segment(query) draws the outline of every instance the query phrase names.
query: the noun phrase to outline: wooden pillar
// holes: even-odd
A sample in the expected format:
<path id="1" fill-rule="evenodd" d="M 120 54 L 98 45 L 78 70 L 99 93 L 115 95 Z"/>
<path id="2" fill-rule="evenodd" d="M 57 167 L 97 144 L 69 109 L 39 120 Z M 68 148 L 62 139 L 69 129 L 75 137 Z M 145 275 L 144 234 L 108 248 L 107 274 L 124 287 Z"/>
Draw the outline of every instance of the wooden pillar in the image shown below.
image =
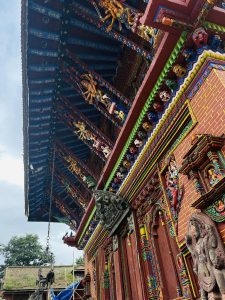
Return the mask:
<path id="1" fill-rule="evenodd" d="M 114 259 L 115 272 L 116 284 L 116 300 L 123 300 L 123 280 L 121 267 L 120 254 L 118 249 L 113 253 Z"/>

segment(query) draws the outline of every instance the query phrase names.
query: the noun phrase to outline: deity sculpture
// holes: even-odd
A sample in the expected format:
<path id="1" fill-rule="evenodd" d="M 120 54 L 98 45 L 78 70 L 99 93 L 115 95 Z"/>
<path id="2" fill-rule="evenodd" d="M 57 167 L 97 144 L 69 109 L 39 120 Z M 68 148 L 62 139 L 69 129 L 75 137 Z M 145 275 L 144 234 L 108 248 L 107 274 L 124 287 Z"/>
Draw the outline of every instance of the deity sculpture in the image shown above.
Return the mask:
<path id="1" fill-rule="evenodd" d="M 96 97 L 97 91 L 97 82 L 96 82 L 91 74 L 85 74 L 81 75 L 82 80 L 80 81 L 82 88 L 82 94 L 87 102 L 91 104 L 95 103 L 94 102 L 94 98 Z M 83 90 L 84 88 L 84 92 Z"/>
<path id="2" fill-rule="evenodd" d="M 183 194 L 183 188 L 179 186 L 179 181 L 178 170 L 174 156 L 173 155 L 169 158 L 168 163 L 168 170 L 165 175 L 167 192 L 171 205 L 172 213 L 174 220 L 177 221 L 178 214 L 180 206 L 180 204 Z"/>
<path id="3" fill-rule="evenodd" d="M 188 234 L 186 237 L 186 243 L 189 250 L 192 256 L 194 265 L 193 264 L 193 269 L 196 274 L 198 278 L 200 288 L 201 296 L 203 300 L 210 299 L 225 299 L 225 254 L 224 247 L 221 240 L 216 227 L 212 220 L 209 217 L 202 213 L 194 213 L 191 217 L 189 223 L 188 230 Z"/>
<path id="4" fill-rule="evenodd" d="M 208 175 L 209 183 L 211 187 L 215 185 L 217 183 L 222 179 L 223 175 L 212 166 L 212 167 L 209 168 L 207 172 L 208 172 Z"/>
<path id="5" fill-rule="evenodd" d="M 195 44 L 198 48 L 201 48 L 207 45 L 208 39 L 208 35 L 204 28 L 202 27 L 198 28 L 194 31 L 194 32 L 192 36 L 192 38 Z"/>
<path id="6" fill-rule="evenodd" d="M 117 102 L 112 101 L 110 97 L 100 89 L 98 88 L 98 84 L 97 82 L 92 75 L 93 74 L 87 73 L 89 74 L 83 74 L 81 75 L 80 88 L 82 92 L 82 94 L 86 101 L 90 104 L 99 104 L 103 106 L 107 110 L 110 115 L 114 115 L 114 117 L 118 119 L 121 122 L 125 121 L 124 120 L 126 115 L 125 114 L 124 109 L 118 107 L 116 103 Z"/>
<path id="7" fill-rule="evenodd" d="M 81 121 L 76 121 L 78 122 L 73 122 L 74 127 L 76 127 L 75 133 L 78 135 L 81 140 L 87 140 L 91 141 L 94 140 L 94 136 L 91 132 L 91 131 L 86 128 L 86 124 L 85 123 Z"/>
<path id="8" fill-rule="evenodd" d="M 123 3 L 125 1 L 113 0 L 101 0 L 97 2 L 104 11 L 105 15 L 103 18 L 94 0 L 93 3 L 100 18 L 102 23 L 104 23 L 108 20 L 111 21 L 106 30 L 108 33 L 112 30 L 115 23 L 117 21 L 119 26 L 119 30 L 122 31 L 122 23 L 129 29 L 147 41 L 154 41 L 155 35 L 155 29 L 146 25 L 140 24 L 140 18 L 144 15 L 128 6 Z"/>

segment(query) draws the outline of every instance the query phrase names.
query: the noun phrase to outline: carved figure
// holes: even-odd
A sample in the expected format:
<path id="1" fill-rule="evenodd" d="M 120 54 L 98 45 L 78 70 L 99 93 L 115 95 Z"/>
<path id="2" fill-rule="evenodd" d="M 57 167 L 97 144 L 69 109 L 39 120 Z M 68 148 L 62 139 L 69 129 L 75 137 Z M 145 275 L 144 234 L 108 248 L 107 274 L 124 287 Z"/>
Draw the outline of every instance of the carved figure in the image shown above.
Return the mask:
<path id="1" fill-rule="evenodd" d="M 85 74 L 81 75 L 82 80 L 81 81 L 81 86 L 82 94 L 85 99 L 89 104 L 93 104 L 94 102 L 94 98 L 96 97 L 97 93 L 97 82 L 96 82 L 91 74 Z M 84 92 L 83 90 L 84 88 Z"/>
<path id="2" fill-rule="evenodd" d="M 173 91 L 177 89 L 178 87 L 178 85 L 177 81 L 171 79 L 167 79 L 165 82 L 165 83 L 170 90 Z"/>
<path id="3" fill-rule="evenodd" d="M 194 265 L 193 269 L 198 277 L 202 299 L 209 299 L 210 293 L 216 293 L 216 299 L 225 299 L 225 254 L 224 247 L 222 243 L 216 227 L 213 222 L 209 217 L 202 213 L 194 213 L 191 217 L 189 223 L 188 230 L 188 234 L 186 238 L 187 247 L 191 253 L 193 259 Z"/>
<path id="4" fill-rule="evenodd" d="M 149 112 L 147 115 L 149 121 L 153 124 L 157 122 L 158 120 L 158 115 L 157 114 L 153 112 Z"/>
<path id="5" fill-rule="evenodd" d="M 87 140 L 91 141 L 94 140 L 95 137 L 94 136 L 91 132 L 91 131 L 87 129 L 85 123 L 81 121 L 76 121 L 78 122 L 73 122 L 73 125 L 78 129 L 74 131 L 79 137 L 82 140 Z"/>
<path id="6" fill-rule="evenodd" d="M 164 108 L 163 104 L 159 102 L 154 102 L 153 104 L 153 108 L 154 108 L 156 112 L 162 112 Z"/>
<path id="7" fill-rule="evenodd" d="M 142 24 L 137 27 L 137 34 L 141 37 L 147 41 L 150 41 L 152 38 L 154 42 L 155 35 L 156 36 L 154 28 L 153 28 Z"/>
<path id="8" fill-rule="evenodd" d="M 202 47 L 207 45 L 208 38 L 208 34 L 207 33 L 203 27 L 199 27 L 201 28 L 197 28 L 194 32 L 192 36 L 192 38 L 195 44 L 198 48 L 202 48 Z"/>
<path id="9" fill-rule="evenodd" d="M 171 204 L 172 212 L 173 216 L 175 221 L 177 221 L 178 214 L 181 200 L 183 196 L 183 188 L 180 188 L 179 185 L 179 181 L 178 170 L 174 156 L 173 155 L 169 158 L 168 163 L 168 170 L 166 173 L 165 177 L 166 181 L 167 193 Z"/>
<path id="10" fill-rule="evenodd" d="M 151 131 L 153 127 L 151 123 L 146 121 L 146 123 L 145 121 L 142 125 L 142 127 L 146 132 L 150 132 Z"/>
<path id="11" fill-rule="evenodd" d="M 185 73 L 186 73 L 186 69 L 182 66 L 178 64 L 176 64 L 175 66 L 174 64 L 173 71 L 176 75 L 176 76 L 180 78 L 184 77 Z"/>
<path id="12" fill-rule="evenodd" d="M 80 175 L 80 176 L 84 183 L 85 182 L 87 184 L 88 188 L 94 188 L 96 186 L 96 182 L 91 176 L 87 176 L 83 174 Z"/>
<path id="13" fill-rule="evenodd" d="M 108 147 L 110 146 L 104 145 L 100 147 L 102 148 L 101 149 L 103 154 L 107 159 L 109 157 L 111 153 L 111 149 Z"/>
<path id="14" fill-rule="evenodd" d="M 159 95 L 160 99 L 164 102 L 168 102 L 170 100 L 171 94 L 167 91 L 161 91 Z"/>
<path id="15" fill-rule="evenodd" d="M 219 35 L 217 33 L 216 35 L 212 35 L 210 38 L 209 43 L 211 49 L 215 51 L 218 50 L 222 50 L 223 48 L 223 41 Z"/>
<path id="16" fill-rule="evenodd" d="M 137 154 L 138 153 L 138 149 L 135 147 L 133 146 L 129 148 L 130 153 L 133 154 Z"/>
<path id="17" fill-rule="evenodd" d="M 185 49 L 182 51 L 182 55 L 184 56 L 186 62 L 189 63 L 195 61 L 197 56 L 196 51 L 195 51 L 192 49 Z"/>
<path id="18" fill-rule="evenodd" d="M 210 186 L 213 186 L 220 181 L 223 177 L 221 173 L 216 171 L 214 167 L 210 167 L 208 170 L 208 174 L 209 182 Z"/>
<path id="19" fill-rule="evenodd" d="M 129 207 L 127 201 L 121 197 L 113 193 L 105 191 L 97 190 L 98 191 L 94 191 L 95 200 L 96 204 L 96 213 L 97 217 L 103 225 L 107 230 L 111 230 L 114 226 L 116 223 Z"/>
<path id="20" fill-rule="evenodd" d="M 118 21 L 119 25 L 119 30 L 122 30 L 122 24 L 125 24 L 126 27 L 130 29 L 141 37 L 147 41 L 149 41 L 153 40 L 154 43 L 155 33 L 155 32 L 154 28 L 141 24 L 140 23 L 140 18 L 144 15 L 141 13 L 137 12 L 129 7 L 126 7 L 123 3 L 123 1 L 115 0 L 100 0 L 99 2 L 99 6 L 104 9 L 105 14 L 104 18 L 99 14 L 102 23 L 104 23 L 108 20 L 112 20 L 111 21 L 107 28 L 107 32 L 111 31 L 114 25 L 115 21 Z"/>
<path id="21" fill-rule="evenodd" d="M 131 164 L 128 160 L 124 160 L 123 162 L 123 166 L 127 169 L 130 169 L 131 165 Z"/>
<path id="22" fill-rule="evenodd" d="M 68 168 L 70 171 L 78 175 L 82 174 L 81 173 L 81 169 L 78 165 L 76 161 L 70 156 L 66 156 L 68 157 L 64 157 L 65 159 L 70 165 Z"/>
<path id="23" fill-rule="evenodd" d="M 125 115 L 126 116 L 124 111 L 122 110 L 114 110 L 115 117 L 121 121 L 122 123 L 125 119 Z"/>
<path id="24" fill-rule="evenodd" d="M 134 143 L 137 148 L 141 148 L 143 146 L 144 142 L 141 140 L 136 138 L 134 141 Z"/>
<path id="25" fill-rule="evenodd" d="M 107 28 L 107 32 L 111 31 L 116 20 L 119 22 L 119 26 L 120 30 L 122 29 L 121 20 L 121 19 L 125 12 L 125 9 L 123 5 L 120 1 L 116 0 L 100 0 L 99 2 L 99 6 L 103 8 L 105 11 L 105 17 L 100 19 L 103 23 L 109 19 L 111 19 L 111 23 Z"/>
<path id="26" fill-rule="evenodd" d="M 108 111 L 111 114 L 115 113 L 116 103 L 111 101 L 111 100 L 106 93 L 105 95 L 100 89 L 98 89 L 96 80 L 94 79 L 92 75 L 88 73 L 89 74 L 85 74 L 81 75 L 82 80 L 81 81 L 81 86 L 82 94 L 85 99 L 89 104 L 93 104 L 96 102 L 102 103 Z M 121 114 L 122 115 L 122 112 L 118 111 L 117 110 L 117 114 Z M 120 116 L 117 118 L 122 118 L 122 116 Z"/>

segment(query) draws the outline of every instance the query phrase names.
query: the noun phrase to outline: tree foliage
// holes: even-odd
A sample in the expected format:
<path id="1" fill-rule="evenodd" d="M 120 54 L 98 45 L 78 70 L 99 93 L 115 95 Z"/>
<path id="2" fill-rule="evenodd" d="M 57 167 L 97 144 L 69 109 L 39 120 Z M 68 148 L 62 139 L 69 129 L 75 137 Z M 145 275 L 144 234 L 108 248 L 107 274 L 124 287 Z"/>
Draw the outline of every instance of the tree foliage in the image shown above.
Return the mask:
<path id="1" fill-rule="evenodd" d="M 7 245 L 3 245 L 1 248 L 1 253 L 4 257 L 4 263 L 5 267 L 10 266 L 33 266 L 46 265 L 54 262 L 54 256 L 45 250 L 40 243 L 37 235 L 29 234 L 23 236 L 15 236 L 11 238 Z"/>
<path id="2" fill-rule="evenodd" d="M 76 259 L 75 260 L 75 264 L 76 266 L 80 265 L 84 265 L 84 259 L 82 256 Z"/>

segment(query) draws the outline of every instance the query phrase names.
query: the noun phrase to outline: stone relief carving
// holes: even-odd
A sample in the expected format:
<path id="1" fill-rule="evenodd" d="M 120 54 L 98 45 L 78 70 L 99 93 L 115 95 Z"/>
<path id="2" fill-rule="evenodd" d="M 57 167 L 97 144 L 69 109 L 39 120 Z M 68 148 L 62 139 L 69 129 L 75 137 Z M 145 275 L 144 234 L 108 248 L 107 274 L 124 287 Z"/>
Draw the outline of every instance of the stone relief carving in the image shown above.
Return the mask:
<path id="1" fill-rule="evenodd" d="M 199 282 L 201 295 L 202 299 L 206 300 L 211 299 L 225 299 L 225 253 L 223 245 L 216 227 L 213 221 L 209 217 L 202 213 L 193 213 L 189 221 L 188 229 L 188 233 L 186 237 L 186 243 L 188 248 L 191 253 L 193 260 L 194 265 L 193 269 L 197 276 Z"/>

